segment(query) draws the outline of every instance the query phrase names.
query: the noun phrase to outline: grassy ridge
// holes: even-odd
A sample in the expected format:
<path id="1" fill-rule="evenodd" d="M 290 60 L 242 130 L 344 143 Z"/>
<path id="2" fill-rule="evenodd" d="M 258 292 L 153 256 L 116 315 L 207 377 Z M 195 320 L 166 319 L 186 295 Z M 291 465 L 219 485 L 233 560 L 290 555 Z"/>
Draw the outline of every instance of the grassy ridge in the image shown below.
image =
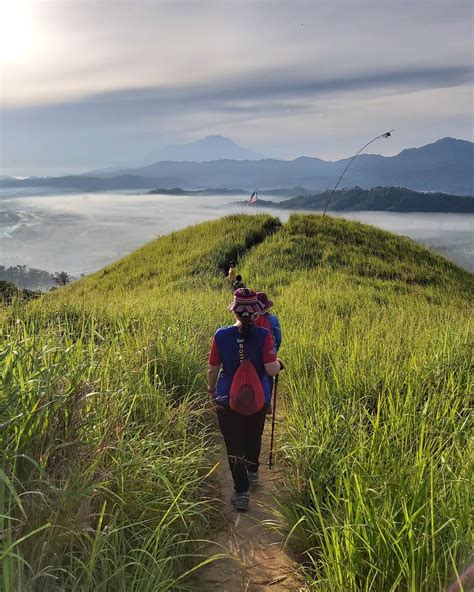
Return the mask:
<path id="1" fill-rule="evenodd" d="M 288 470 L 281 510 L 293 532 L 292 540 L 303 555 L 314 590 L 427 591 L 439 589 L 468 556 L 470 546 L 468 506 L 468 392 L 472 391 L 469 344 L 472 337 L 468 323 L 472 276 L 408 240 L 358 223 L 315 216 L 293 216 L 284 227 L 268 216 L 232 216 L 165 236 L 101 271 L 28 305 L 5 309 L 2 316 L 0 435 L 4 472 L 0 474 L 2 528 L 6 531 L 1 558 L 4 589 L 96 591 L 155 591 L 180 589 L 180 576 L 188 567 L 189 540 L 203 535 L 211 503 L 202 484 L 213 465 L 210 418 L 203 412 L 205 357 L 214 328 L 231 320 L 226 309 L 230 293 L 220 272 L 229 258 L 240 258 L 244 279 L 259 289 L 268 289 L 285 330 L 282 356 L 288 366 L 282 379 L 286 413 L 279 442 Z"/>
<path id="2" fill-rule="evenodd" d="M 378 187 L 364 189 L 360 187 L 338 190 L 332 196 L 332 191 L 326 191 L 315 194 L 305 193 L 280 202 L 264 202 L 264 205 L 295 210 L 324 210 L 329 199 L 331 199 L 330 211 L 354 211 L 358 210 L 404 212 L 449 212 L 474 213 L 474 197 L 470 195 L 451 195 L 444 193 L 423 193 L 400 187 Z"/>
<path id="3" fill-rule="evenodd" d="M 226 285 L 218 269 L 230 257 L 236 257 L 273 231 L 279 222 L 267 216 L 231 218 L 175 233 L 151 243 L 108 268 L 44 298 L 25 309 L 22 305 L 4 309 L 0 352 L 0 448 L 2 452 L 0 479 L 1 529 L 7 534 L 2 539 L 0 588 L 7 590 L 40 590 L 154 592 L 180 588 L 181 576 L 189 567 L 190 540 L 203 536 L 212 502 L 202 484 L 214 461 L 209 418 L 203 411 L 205 358 L 213 329 L 226 317 L 224 304 L 230 295 L 214 288 Z"/>
<path id="4" fill-rule="evenodd" d="M 237 259 L 280 227 L 280 220 L 266 215 L 256 216 L 234 216 L 202 224 L 169 234 L 149 243 L 110 266 L 75 283 L 49 299 L 55 310 L 59 304 L 81 306 L 86 305 L 88 309 L 96 309 L 129 318 L 135 305 L 142 309 L 167 311 L 173 308 L 173 300 L 198 292 L 193 297 L 197 304 L 206 303 L 201 292 L 220 290 L 223 286 L 222 274 L 225 270 L 229 259 Z M 185 307 L 181 306 L 183 314 L 189 314 Z M 45 307 L 42 301 L 41 310 Z"/>
<path id="5" fill-rule="evenodd" d="M 469 510 L 469 493 L 472 482 L 468 442 L 473 430 L 469 410 L 472 390 L 472 326 L 468 322 L 472 309 L 468 299 L 473 287 L 472 277 L 440 257 L 433 255 L 410 241 L 355 223 L 312 216 L 293 216 L 283 230 L 252 251 L 245 263 L 244 275 L 252 277 L 255 284 L 268 287 L 277 304 L 284 331 L 284 344 L 281 354 L 288 366 L 283 380 L 286 414 L 280 437 L 281 453 L 287 464 L 286 497 L 280 500 L 281 510 L 293 532 L 294 542 L 306 561 L 314 590 L 376 591 L 428 591 L 440 589 L 468 557 L 472 546 Z"/>

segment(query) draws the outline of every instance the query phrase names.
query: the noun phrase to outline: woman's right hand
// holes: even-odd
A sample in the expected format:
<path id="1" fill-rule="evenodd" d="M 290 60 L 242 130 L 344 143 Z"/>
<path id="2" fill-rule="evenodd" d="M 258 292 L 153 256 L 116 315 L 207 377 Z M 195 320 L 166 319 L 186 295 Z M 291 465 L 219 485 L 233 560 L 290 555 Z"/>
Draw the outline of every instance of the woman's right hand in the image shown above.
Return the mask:
<path id="1" fill-rule="evenodd" d="M 264 364 L 266 374 L 270 376 L 274 376 L 278 374 L 281 370 L 281 366 L 279 361 L 278 359 L 274 361 L 267 363 Z"/>

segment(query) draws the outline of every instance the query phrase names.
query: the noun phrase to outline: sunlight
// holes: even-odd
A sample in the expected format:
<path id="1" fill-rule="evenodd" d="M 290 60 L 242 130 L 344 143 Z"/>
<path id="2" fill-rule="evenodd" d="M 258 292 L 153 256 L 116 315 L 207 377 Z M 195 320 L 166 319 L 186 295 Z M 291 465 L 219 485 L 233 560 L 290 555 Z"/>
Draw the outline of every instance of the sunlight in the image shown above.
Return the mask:
<path id="1" fill-rule="evenodd" d="M 26 57 L 32 45 L 31 35 L 32 31 L 31 4 L 26 0 L 0 0 L 0 65 L 4 65 L 22 60 Z"/>

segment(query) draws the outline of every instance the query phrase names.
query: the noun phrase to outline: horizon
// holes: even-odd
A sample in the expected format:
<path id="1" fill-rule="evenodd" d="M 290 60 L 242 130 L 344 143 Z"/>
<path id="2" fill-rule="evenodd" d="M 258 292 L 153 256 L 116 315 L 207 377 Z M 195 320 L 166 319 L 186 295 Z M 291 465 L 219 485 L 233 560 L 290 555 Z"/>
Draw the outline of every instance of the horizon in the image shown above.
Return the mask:
<path id="1" fill-rule="evenodd" d="M 172 145 L 190 143 L 208 135 L 222 135 L 269 158 L 293 160 L 301 155 L 335 161 L 353 154 L 372 137 L 394 127 L 396 134 L 389 142 L 379 142 L 371 152 L 391 157 L 405 148 L 425 145 L 447 136 L 473 141 L 472 110 L 473 87 L 472 48 L 472 11 L 469 1 L 454 0 L 447 15 L 444 3 L 434 0 L 412 5 L 400 0 L 386 4 L 369 0 L 355 4 L 292 2 L 264 3 L 166 2 L 105 2 L 34 0 L 6 0 L 1 7 L 0 64 L 2 73 L 0 162 L 3 176 L 57 175 L 138 162 L 156 162 L 152 155 Z M 227 16 L 234 6 L 232 22 Z"/>
<path id="2" fill-rule="evenodd" d="M 0 170 L 0 177 L 10 177 L 19 180 L 35 177 L 41 178 L 68 176 L 88 176 L 93 177 L 95 172 L 99 173 L 100 167 L 96 171 L 92 168 L 85 172 L 82 167 L 75 171 L 71 170 L 74 166 L 69 169 L 67 167 L 64 173 L 52 174 L 37 174 L 11 175 L 4 173 Z M 395 157 L 405 150 L 424 148 L 424 147 L 446 140 L 450 140 L 473 143 L 471 140 L 448 136 L 438 139 L 430 143 L 419 146 L 407 146 L 395 154 L 384 155 L 377 152 L 362 152 L 361 155 L 370 156 L 382 156 L 388 158 Z M 276 160 L 286 162 L 292 162 L 301 158 L 318 159 L 328 162 L 337 162 L 351 158 L 353 155 L 342 156 L 333 160 L 326 160 L 315 155 L 311 156 L 303 154 L 291 159 L 287 159 L 263 156 L 261 159 L 254 159 L 256 162 L 266 160 Z M 240 160 L 244 161 L 248 159 L 238 159 L 221 158 L 208 161 L 188 160 L 177 161 L 171 158 L 168 162 L 216 162 L 223 160 Z M 232 138 L 218 134 L 208 134 L 210 135 L 198 139 L 193 142 L 197 142 L 214 137 L 223 138 L 232 142 Z M 162 162 L 167 162 L 166 160 L 145 163 L 145 167 Z M 130 166 L 123 162 L 123 166 L 131 169 L 142 165 L 136 165 Z M 121 173 L 122 169 L 117 169 L 117 173 Z M 252 148 L 246 146 L 245 148 Z"/>

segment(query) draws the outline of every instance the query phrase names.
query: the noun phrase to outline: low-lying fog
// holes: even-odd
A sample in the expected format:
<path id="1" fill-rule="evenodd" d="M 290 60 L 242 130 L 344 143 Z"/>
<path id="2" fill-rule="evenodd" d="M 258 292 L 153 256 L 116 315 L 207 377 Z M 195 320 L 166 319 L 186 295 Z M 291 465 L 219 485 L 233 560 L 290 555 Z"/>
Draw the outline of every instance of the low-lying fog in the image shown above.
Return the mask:
<path id="1" fill-rule="evenodd" d="M 238 196 L 183 196 L 141 195 L 106 193 L 83 194 L 27 195 L 3 190 L 0 196 L 0 264 L 7 266 L 20 264 L 49 271 L 65 270 L 74 276 L 94 271 L 128 253 L 151 239 L 186 226 L 235 212 L 256 213 L 257 209 L 228 203 L 245 198 Z M 410 237 L 427 245 L 474 272 L 474 214 L 389 213 L 385 212 L 350 212 L 342 215 L 346 218 L 359 220 Z M 286 220 L 291 213 L 287 210 L 260 208 L 261 212 L 265 211 Z M 276 201 L 282 198 L 265 196 Z"/>

